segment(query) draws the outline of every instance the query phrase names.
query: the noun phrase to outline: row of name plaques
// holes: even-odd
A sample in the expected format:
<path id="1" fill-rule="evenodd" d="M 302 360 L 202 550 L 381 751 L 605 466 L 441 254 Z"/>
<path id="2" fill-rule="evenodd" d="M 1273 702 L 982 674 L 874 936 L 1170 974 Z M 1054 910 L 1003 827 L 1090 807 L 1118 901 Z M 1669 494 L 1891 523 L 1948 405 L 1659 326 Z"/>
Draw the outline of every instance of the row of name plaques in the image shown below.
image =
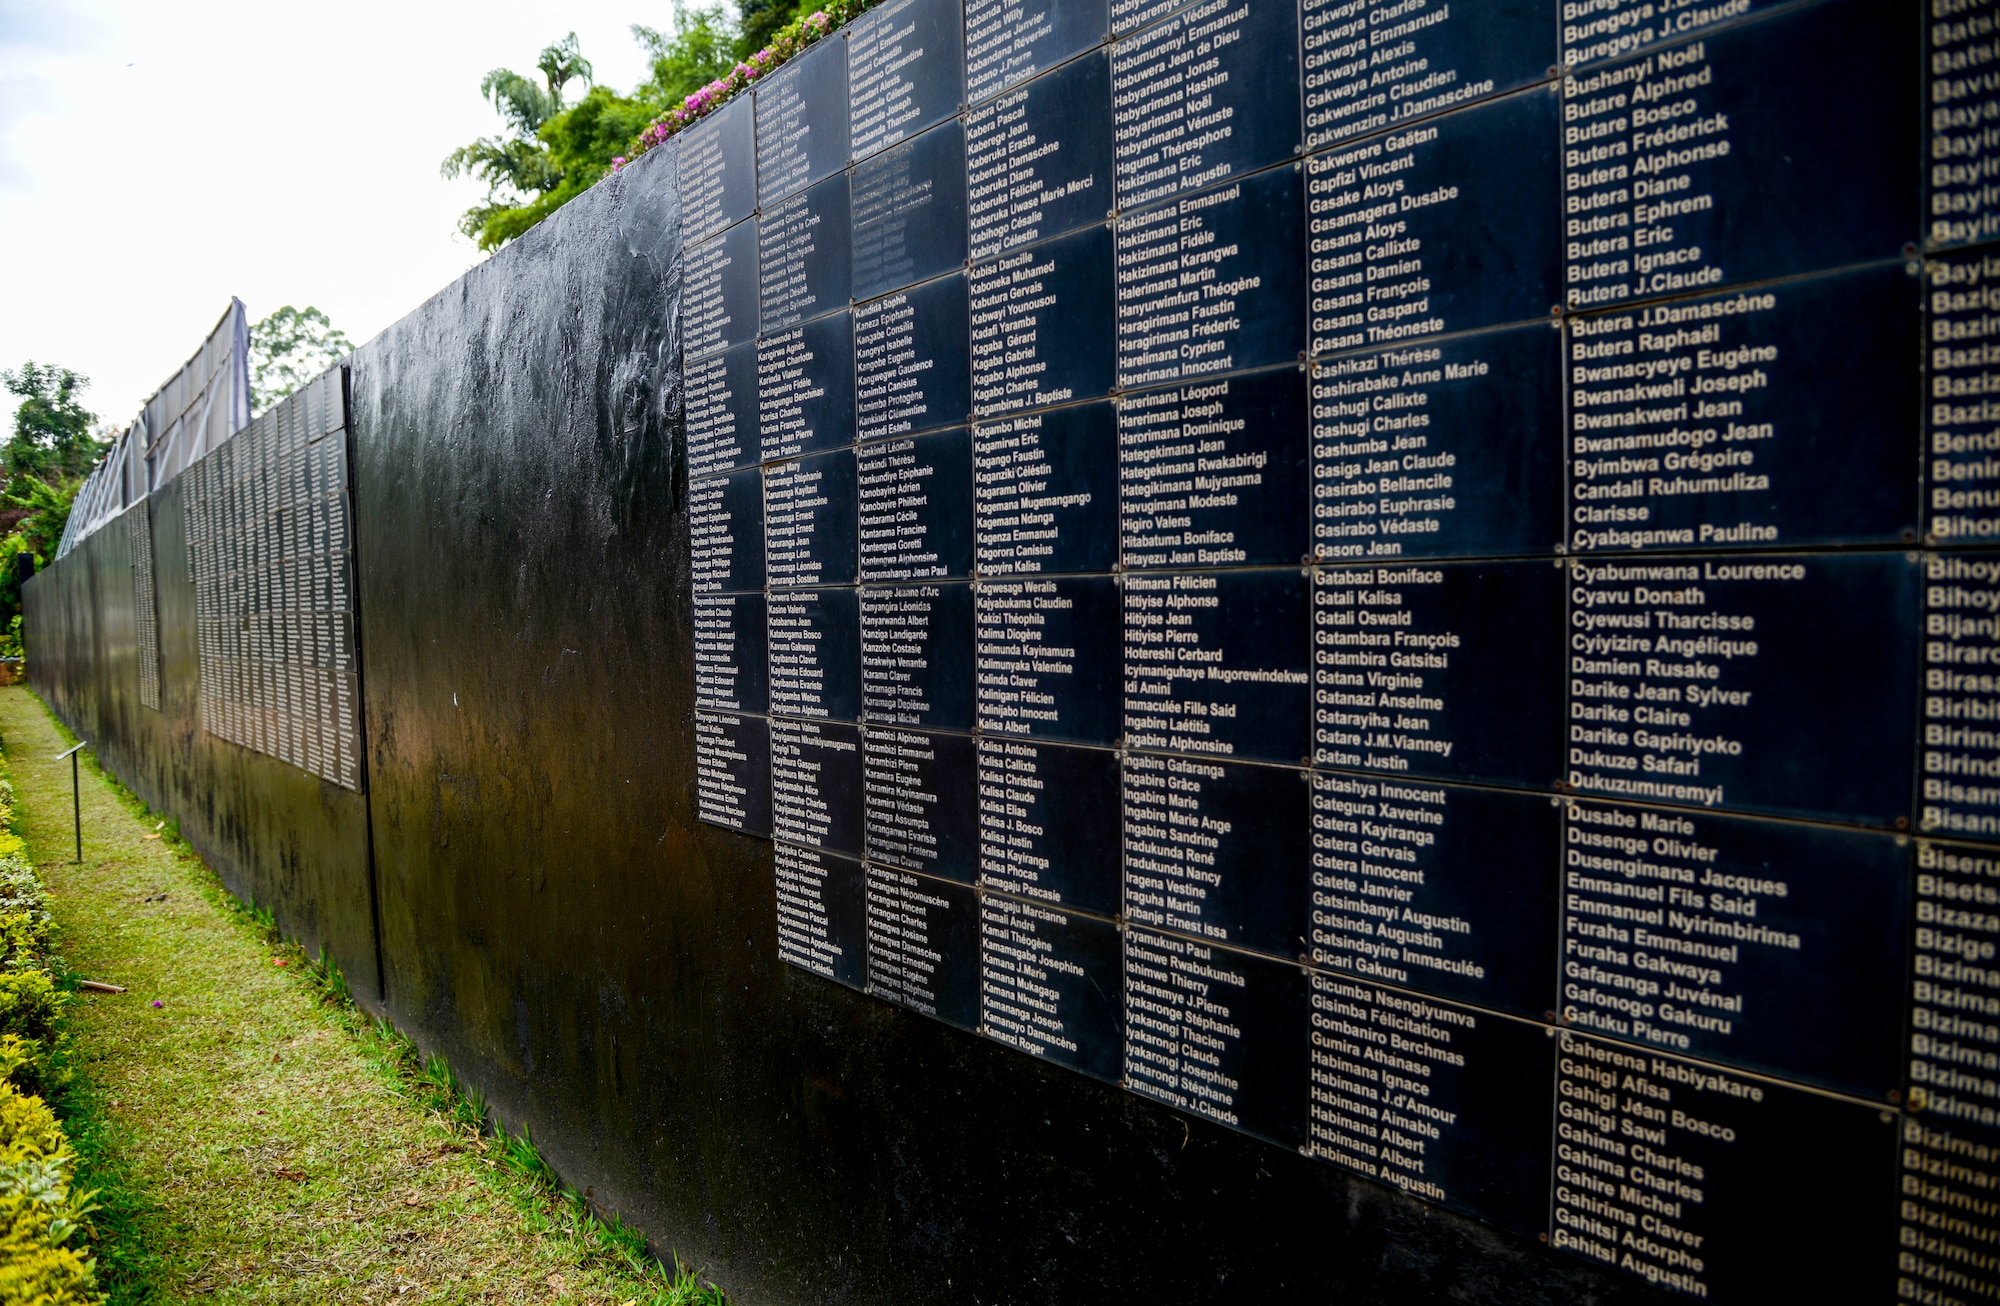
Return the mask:
<path id="1" fill-rule="evenodd" d="M 1085 0 L 1035 11 L 987 0 L 888 0 L 677 139 L 699 814 L 774 842 L 780 956 L 801 969 L 1692 1296 L 1942 1300 L 2000 1294 L 1991 1198 L 2000 1164 L 2000 559 L 1999 299 L 2000 26 L 1975 0 L 1446 5 L 1434 0 Z"/>

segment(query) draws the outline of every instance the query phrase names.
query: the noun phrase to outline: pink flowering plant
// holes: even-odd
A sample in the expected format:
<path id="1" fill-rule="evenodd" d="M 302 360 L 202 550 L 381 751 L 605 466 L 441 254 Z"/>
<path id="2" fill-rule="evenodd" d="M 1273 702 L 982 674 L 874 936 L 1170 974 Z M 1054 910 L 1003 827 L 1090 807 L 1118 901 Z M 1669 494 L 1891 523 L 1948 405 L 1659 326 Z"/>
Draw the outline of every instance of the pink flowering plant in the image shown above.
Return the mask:
<path id="1" fill-rule="evenodd" d="M 611 172 L 619 171 L 627 163 L 714 112 L 785 63 L 870 8 L 877 0 L 834 0 L 825 9 L 803 16 L 780 29 L 768 46 L 734 65 L 728 74 L 702 87 L 643 129 L 626 154 L 613 159 Z"/>

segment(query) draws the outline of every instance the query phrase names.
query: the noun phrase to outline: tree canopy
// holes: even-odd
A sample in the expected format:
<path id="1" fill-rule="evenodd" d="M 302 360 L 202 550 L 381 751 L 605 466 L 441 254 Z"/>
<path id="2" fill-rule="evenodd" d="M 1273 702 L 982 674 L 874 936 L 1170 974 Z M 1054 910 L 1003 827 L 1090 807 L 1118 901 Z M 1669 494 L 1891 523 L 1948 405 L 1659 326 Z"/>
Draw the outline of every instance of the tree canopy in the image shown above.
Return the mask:
<path id="1" fill-rule="evenodd" d="M 4 449 L 4 468 L 10 476 L 27 476 L 53 480 L 81 475 L 99 458 L 107 445 L 91 433 L 97 416 L 83 406 L 80 395 L 90 384 L 88 377 L 67 368 L 44 365 L 28 360 L 20 369 L 0 371 L 0 382 L 21 401 L 14 418 L 14 429 Z"/>
<path id="2" fill-rule="evenodd" d="M 311 305 L 301 309 L 286 304 L 250 327 L 249 340 L 253 411 L 260 412 L 302 387 L 352 351 L 353 344 L 325 313 Z"/>

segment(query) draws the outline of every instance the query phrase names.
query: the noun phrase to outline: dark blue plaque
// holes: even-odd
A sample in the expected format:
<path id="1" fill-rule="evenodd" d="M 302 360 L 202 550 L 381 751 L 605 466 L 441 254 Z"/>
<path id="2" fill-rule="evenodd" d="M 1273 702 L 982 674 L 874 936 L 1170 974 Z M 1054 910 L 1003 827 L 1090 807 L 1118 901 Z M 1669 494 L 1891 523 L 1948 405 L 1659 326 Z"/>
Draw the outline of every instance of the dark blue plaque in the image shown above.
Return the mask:
<path id="1" fill-rule="evenodd" d="M 1924 445 L 1926 464 L 1925 529 L 1928 542 L 1941 545 L 1990 544 L 2000 540 L 2000 468 L 1993 457 L 2000 447 L 1995 431 L 2000 422 L 2000 341 L 2000 254 L 1982 253 L 1929 260 L 1924 270 L 1929 284 L 1929 332 L 1928 377 L 1931 390 Z"/>
<path id="2" fill-rule="evenodd" d="M 1470 1213 L 1523 1235 L 1542 1230 L 1549 1211 L 1550 1086 L 1555 1046 L 1546 1027 L 1316 971 L 1311 977 L 1310 1154 L 1430 1201 Z"/>
<path id="3" fill-rule="evenodd" d="M 768 686 L 766 660 L 766 618 L 763 595 L 752 593 L 694 595 L 694 638 L 695 704 L 701 708 L 763 714 L 768 708 Z"/>
<path id="4" fill-rule="evenodd" d="M 1301 0 L 1306 138 L 1309 147 L 1360 136 L 1552 77 L 1548 34 L 1556 25 L 1556 0 L 1506 0 L 1457 7 L 1425 4 L 1378 9 L 1355 0 Z"/>
<path id="5" fill-rule="evenodd" d="M 1129 388 L 1213 373 L 1297 361 L 1305 350 L 1305 277 L 1302 164 L 1278 168 L 1145 210 L 1125 212 L 1117 222 L 1117 385 Z"/>
<path id="6" fill-rule="evenodd" d="M 779 959 L 858 990 L 866 984 L 866 907 L 864 870 L 861 863 L 826 852 L 780 843 L 774 849 Z"/>
<path id="7" fill-rule="evenodd" d="M 971 257 L 978 261 L 1106 219 L 1113 206 L 1109 57 L 1101 51 L 1069 64 L 965 115 Z M 1068 14 L 1066 5 L 1044 12 Z"/>
<path id="8" fill-rule="evenodd" d="M 969 434 L 962 429 L 880 442 L 859 447 L 859 568 L 863 583 L 970 577 L 973 563 L 972 462 Z"/>
<path id="9" fill-rule="evenodd" d="M 698 819 L 750 834 L 769 836 L 771 829 L 768 722 L 764 717 L 700 711 L 695 712 L 696 803 Z"/>
<path id="10" fill-rule="evenodd" d="M 1994 906 L 2000 906 L 2000 860 L 1991 848 L 1956 846 L 1922 840 L 1917 843 L 1915 916 L 1909 996 L 1907 1105 L 1937 1118 L 1990 1127 L 2000 1119 L 2000 1083 L 1989 1071 L 2000 1051 L 2000 1030 L 1991 1018 L 2000 1008 L 2000 970 L 1993 963 L 2000 950 L 1994 927 Z M 1989 1163 L 2000 1162 L 2000 1149 L 1988 1153 Z"/>
<path id="11" fill-rule="evenodd" d="M 1431 564 L 1318 571 L 1314 590 L 1315 763 L 1327 767 L 1531 787 L 1549 787 L 1562 772 L 1561 731 L 1547 706 L 1562 695 L 1561 631 L 1564 573 L 1549 562 Z"/>
<path id="12" fill-rule="evenodd" d="M 1941 1118 L 1904 1116 L 1898 1131 L 1899 1180 L 1905 1197 L 1899 1204 L 1900 1227 L 1895 1232 L 1900 1246 L 1898 1286 L 1905 1301 L 1917 1296 L 1915 1284 L 1951 1282 L 1965 1290 L 1965 1298 L 2000 1296 L 2000 1271 L 1987 1252 L 1986 1226 L 1962 1217 L 1962 1212 L 1979 1209 L 1991 1193 L 2000 1189 L 2000 1152 L 1976 1131 Z M 1971 1266 L 1981 1266 L 1984 1272 L 1967 1270 Z"/>
<path id="13" fill-rule="evenodd" d="M 1645 57 L 1564 78 L 1564 191 L 1567 303 L 1586 309 L 1898 256 L 1919 233 L 1920 171 L 1909 133 L 1919 111 L 1917 24 L 1902 11 L 1867 0 L 1829 0 L 1649 53 Z"/>
<path id="14" fill-rule="evenodd" d="M 1576 551 L 1642 548 L 1771 548 L 1830 544 L 1915 542 L 1918 512 L 1920 377 L 1911 362 L 1920 355 L 1919 281 L 1901 263 L 1814 277 L 1773 287 L 1572 319 L 1569 325 L 1571 547 Z"/>
<path id="15" fill-rule="evenodd" d="M 976 566 L 982 575 L 1110 571 L 1118 562 L 1118 466 L 1114 414 L 1110 403 L 1097 403 L 1017 416 L 975 426 L 972 433 L 976 516 Z"/>
<path id="16" fill-rule="evenodd" d="M 1392 344 L 1428 335 L 1545 318 L 1561 300 L 1560 217 L 1555 203 L 1524 202 L 1524 197 L 1557 195 L 1561 179 L 1556 140 L 1559 104 L 1554 95 L 1538 90 L 1313 156 L 1305 165 L 1311 251 L 1310 349 L 1316 354 Z"/>
<path id="17" fill-rule="evenodd" d="M 756 150 L 752 107 L 747 98 L 721 109 L 680 134 L 677 145 L 678 185 L 684 238 L 694 242 L 748 216 L 757 206 Z"/>
<path id="18" fill-rule="evenodd" d="M 753 341 L 758 329 L 758 222 L 748 219 L 701 243 L 686 247 L 682 322 L 686 355 L 691 358 Z"/>
<path id="19" fill-rule="evenodd" d="M 962 583 L 870 587 L 861 592 L 863 719 L 871 723 L 969 730 L 973 724 L 974 602 L 970 585 Z"/>
<path id="20" fill-rule="evenodd" d="M 1689 1297 L 1731 1302 L 1895 1300 L 1896 1117 L 1880 1108 L 1564 1033 L 1558 1051 L 1554 1202 L 1550 1244 Z"/>
<path id="21" fill-rule="evenodd" d="M 1294 1150 L 1306 1143 L 1308 1070 L 1306 974 L 1298 965 L 1133 928 L 1125 933 L 1124 979 L 1126 1038 L 1125 1081 L 1129 1090 Z"/>
<path id="22" fill-rule="evenodd" d="M 1572 1026 L 1660 1049 L 1883 1099 L 1900 1086 L 1902 1002 L 1879 977 L 1906 971 L 1910 882 L 1908 840 L 1887 834 L 1843 831 L 1803 824 L 1574 802 L 1566 808 L 1563 855 L 1562 1020 Z"/>
<path id="23" fill-rule="evenodd" d="M 981 898 L 981 1031 L 998 1042 L 1110 1082 L 1119 1082 L 1124 1066 L 1122 982 L 1122 943 L 1118 926 L 1108 921 L 992 894 Z"/>
<path id="24" fill-rule="evenodd" d="M 695 479 L 689 482 L 689 527 L 692 585 L 696 594 L 762 590 L 765 583 L 765 553 L 762 472 L 752 467 L 725 475 Z"/>
<path id="25" fill-rule="evenodd" d="M 978 743 L 980 872 L 983 887 L 1044 903 L 1111 917 L 1120 910 L 1120 756 L 1110 750 L 985 737 Z"/>
<path id="26" fill-rule="evenodd" d="M 1314 775 L 1312 824 L 1312 960 L 1332 969 L 1539 1019 L 1554 1008 L 1560 814 L 1554 798 L 1407 780 L 1398 777 L 1321 771 Z"/>
<path id="27" fill-rule="evenodd" d="M 761 461 L 757 435 L 757 345 L 750 343 L 685 364 L 687 465 L 690 476 L 732 470 Z"/>
<path id="28" fill-rule="evenodd" d="M 855 412 L 852 326 L 848 314 L 842 313 L 810 322 L 779 334 L 765 336 L 758 344 L 758 406 L 761 455 L 767 461 L 834 449 L 853 443 Z"/>
<path id="29" fill-rule="evenodd" d="M 968 334 L 968 285 L 964 274 L 954 274 L 857 306 L 854 311 L 857 439 L 866 440 L 963 423 L 970 411 L 970 360 Z"/>
<path id="30" fill-rule="evenodd" d="M 1134 924 L 1288 958 L 1303 958 L 1308 951 L 1308 878 L 1311 776 L 1301 770 L 1130 752 L 1124 760 L 1122 797 L 1124 872 L 1123 916 Z"/>
<path id="31" fill-rule="evenodd" d="M 773 834 L 778 839 L 858 856 L 862 852 L 863 804 L 859 729 L 852 724 L 772 717 L 770 727 Z"/>
<path id="32" fill-rule="evenodd" d="M 977 586 L 977 713 L 979 728 L 989 733 L 1107 745 L 1115 744 L 1121 735 L 1119 690 L 1124 655 L 1120 635 L 1121 591 L 1115 579 L 1107 576 L 981 581 Z"/>
<path id="33" fill-rule="evenodd" d="M 1665 6 L 1645 0 L 1597 0 L 1583 12 L 1581 7 L 1569 9 L 1561 26 L 1561 62 L 1568 67 L 1625 55 L 1664 41 L 1678 40 L 1718 24 L 1731 22 L 1753 12 L 1775 6 L 1784 0 L 1732 0 L 1728 3 Z"/>
<path id="34" fill-rule="evenodd" d="M 1578 560 L 1571 564 L 1569 787 L 1581 794 L 1877 824 L 1907 821 L 1914 769 L 1920 568 L 1915 555 L 1874 554 Z"/>
<path id="35" fill-rule="evenodd" d="M 853 22 L 848 30 L 850 114 L 849 131 L 853 158 L 860 160 L 882 148 L 892 145 L 957 112 L 963 97 L 963 18 L 960 0 L 890 0 Z"/>
<path id="36" fill-rule="evenodd" d="M 1122 558 L 1127 568 L 1271 565 L 1302 561 L 1310 554 L 1306 376 L 1297 366 L 1252 375 L 1211 378 L 1118 400 Z"/>
<path id="37" fill-rule="evenodd" d="M 870 725 L 864 732 L 866 854 L 871 863 L 918 871 L 970 885 L 977 880 L 978 846 L 977 775 L 974 740 L 968 735 L 921 732 Z"/>
<path id="38" fill-rule="evenodd" d="M 886 867 L 870 866 L 867 871 L 868 993 L 972 1032 L 979 1028 L 980 924 L 977 891 L 969 886 Z"/>
<path id="39" fill-rule="evenodd" d="M 766 577 L 771 588 L 852 584 L 855 579 L 857 563 L 857 471 L 855 454 L 849 449 L 830 452 L 765 467 Z"/>
<path id="40" fill-rule="evenodd" d="M 848 70 L 844 35 L 820 42 L 758 83 L 755 92 L 758 189 L 761 202 L 768 205 L 844 168 L 848 159 Z"/>
<path id="41" fill-rule="evenodd" d="M 1101 43 L 1108 31 L 1107 0 L 1053 0 L 1037 8 L 1003 0 L 964 0 L 966 99 L 973 104 Z M 1108 93 L 1098 104 L 1108 103 Z"/>
<path id="42" fill-rule="evenodd" d="M 841 172 L 785 200 L 766 206 L 760 215 L 758 244 L 761 324 L 766 334 L 849 306 L 854 265 L 849 178 Z"/>
<path id="43" fill-rule="evenodd" d="M 980 417 L 1108 395 L 1113 381 L 1114 339 L 1107 326 L 1113 315 L 1113 243 L 1110 227 L 1097 225 L 974 267 L 970 276 L 970 329 L 973 410 Z"/>
<path id="44" fill-rule="evenodd" d="M 863 301 L 964 266 L 967 257 L 965 141 L 963 127 L 954 119 L 930 129 L 903 144 L 856 165 L 852 174 L 853 218 L 853 296 Z"/>
<path id="45" fill-rule="evenodd" d="M 2000 716 L 2000 638 L 2000 561 L 1985 553 L 1934 553 L 1925 556 L 1923 672 L 1918 828 L 1926 833 L 1991 842 L 2000 839 L 2000 734 L 1992 725 Z"/>
<path id="46" fill-rule="evenodd" d="M 861 708 L 860 623 L 857 593 L 851 588 L 775 591 L 768 597 L 768 641 L 771 709 L 777 713 L 799 717 L 857 721 Z"/>
<path id="47" fill-rule="evenodd" d="M 1316 555 L 1323 561 L 1409 557 L 1482 556 L 1554 552 L 1562 535 L 1562 337 L 1552 324 L 1543 323 L 1329 359 L 1314 366 L 1312 385 L 1312 530 Z"/>
<path id="48" fill-rule="evenodd" d="M 1121 210 L 1194 189 L 1274 163 L 1301 151 L 1300 104 L 1291 91 L 1299 77 L 1299 17 L 1296 5 L 1239 0 L 1232 5 L 1208 4 L 1118 41 L 1111 49 L 1117 202 Z"/>
<path id="49" fill-rule="evenodd" d="M 1924 210 L 1931 218 L 1926 240 L 1933 248 L 1989 241 L 2000 232 L 2000 141 L 1990 127 L 2000 115 L 2000 88 L 1991 76 L 1993 20 L 1974 6 L 1965 4 L 1947 18 L 1945 9 L 1934 10 L 1934 20 L 1927 24 L 1930 115 L 1925 157 L 1932 161 L 1926 176 L 1928 187 Z"/>
<path id="50" fill-rule="evenodd" d="M 1310 752 L 1312 687 L 1311 630 L 1312 582 L 1307 572 L 1296 567 L 1286 570 L 1126 575 L 1124 587 L 1125 688 L 1124 717 L 1126 746 L 1304 765 Z"/>

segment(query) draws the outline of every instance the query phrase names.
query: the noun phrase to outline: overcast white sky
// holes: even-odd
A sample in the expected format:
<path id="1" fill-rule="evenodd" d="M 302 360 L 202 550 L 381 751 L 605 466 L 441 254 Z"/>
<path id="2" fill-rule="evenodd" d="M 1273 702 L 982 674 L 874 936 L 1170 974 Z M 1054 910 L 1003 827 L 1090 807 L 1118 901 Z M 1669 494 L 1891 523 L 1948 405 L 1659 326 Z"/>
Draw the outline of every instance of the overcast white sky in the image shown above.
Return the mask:
<path id="1" fill-rule="evenodd" d="M 538 50 L 574 28 L 600 82 L 625 92 L 644 76 L 644 60 L 627 27 L 634 22 L 671 29 L 673 0 L 567 0 L 561 5 L 502 0 L 447 5 L 424 0 L 346 0 L 326 5 L 263 0 L 0 0 L 0 368 L 29 359 L 72 367 L 93 379 L 85 402 L 104 419 L 121 427 L 198 346 L 235 294 L 255 319 L 284 304 L 320 306 L 358 345 L 406 313 L 483 257 L 455 229 L 455 217 L 484 194 L 473 181 L 441 181 L 438 164 L 456 146 L 499 130 L 499 119 L 477 92 L 482 75 L 498 65 L 531 74 Z M 0 390 L 0 433 L 11 429 L 14 399 Z"/>

